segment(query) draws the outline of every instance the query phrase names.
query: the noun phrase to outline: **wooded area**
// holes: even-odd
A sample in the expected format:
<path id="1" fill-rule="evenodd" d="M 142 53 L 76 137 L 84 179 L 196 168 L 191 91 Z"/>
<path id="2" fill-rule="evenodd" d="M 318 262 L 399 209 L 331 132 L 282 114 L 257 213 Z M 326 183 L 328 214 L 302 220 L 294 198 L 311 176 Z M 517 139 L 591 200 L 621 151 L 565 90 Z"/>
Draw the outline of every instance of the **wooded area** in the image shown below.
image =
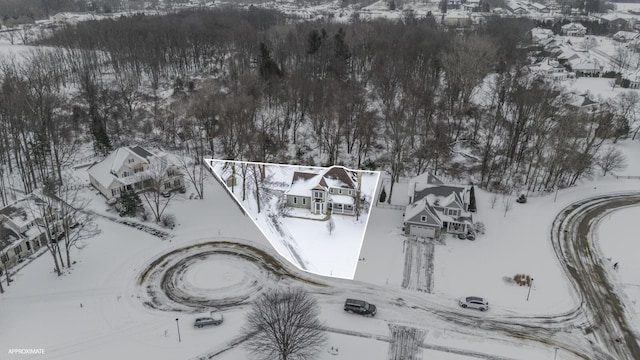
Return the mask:
<path id="1" fill-rule="evenodd" d="M 441 28 L 432 17 L 418 19 L 409 15 L 400 21 L 378 20 L 344 23 L 302 22 L 272 11 L 253 8 L 247 11 L 228 9 L 185 11 L 164 16 L 137 16 L 81 23 L 59 30 L 24 59 L 3 61 L 0 65 L 0 160 L 2 171 L 0 192 L 6 202 L 6 184 L 11 174 L 20 174 L 21 186 L 28 193 L 52 178 L 63 184 L 62 168 L 71 162 L 79 145 L 93 141 L 95 152 L 104 153 L 117 146 L 139 143 L 159 145 L 188 155 L 197 167 L 202 157 L 312 165 L 337 165 L 387 171 L 395 182 L 401 175 L 414 175 L 428 170 L 505 192 L 521 189 L 536 191 L 569 186 L 605 165 L 610 172 L 621 159 L 606 147 L 607 141 L 627 134 L 638 96 L 623 95 L 616 106 L 602 105 L 599 111 L 588 111 L 569 106 L 566 94 L 554 85 L 525 73 L 530 20 L 493 17 L 474 31 L 461 34 Z"/>

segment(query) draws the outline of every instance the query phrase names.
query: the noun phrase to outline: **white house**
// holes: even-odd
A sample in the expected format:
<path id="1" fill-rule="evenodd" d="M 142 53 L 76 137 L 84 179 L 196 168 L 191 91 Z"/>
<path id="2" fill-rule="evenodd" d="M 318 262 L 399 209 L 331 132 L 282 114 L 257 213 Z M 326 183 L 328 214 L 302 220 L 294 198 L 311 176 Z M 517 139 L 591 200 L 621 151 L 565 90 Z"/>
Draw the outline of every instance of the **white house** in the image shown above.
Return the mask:
<path id="1" fill-rule="evenodd" d="M 152 152 L 139 146 L 132 146 L 128 147 L 122 147 L 117 149 L 107 156 L 104 160 L 89 167 L 88 172 L 91 184 L 105 196 L 108 200 L 119 197 L 122 192 L 126 190 L 131 190 L 140 191 L 146 189 L 149 185 L 149 180 L 153 177 L 159 176 L 153 173 L 156 169 L 150 167 L 154 161 L 167 163 L 166 154 L 159 151 Z M 171 191 L 182 188 L 185 185 L 181 174 L 174 165 L 167 164 L 165 177 L 162 190 L 167 191 Z"/>
<path id="2" fill-rule="evenodd" d="M 573 22 L 562 26 L 561 29 L 562 34 L 568 36 L 579 36 L 577 37 L 585 36 L 587 31 L 586 27 L 579 23 L 575 23 Z"/>

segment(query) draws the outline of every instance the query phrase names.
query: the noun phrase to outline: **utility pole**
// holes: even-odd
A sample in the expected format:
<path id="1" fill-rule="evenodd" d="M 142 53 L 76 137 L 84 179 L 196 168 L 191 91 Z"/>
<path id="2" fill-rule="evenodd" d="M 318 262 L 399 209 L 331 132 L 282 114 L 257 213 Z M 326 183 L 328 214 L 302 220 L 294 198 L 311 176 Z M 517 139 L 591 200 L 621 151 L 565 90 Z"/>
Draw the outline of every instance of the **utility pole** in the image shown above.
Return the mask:
<path id="1" fill-rule="evenodd" d="M 531 290 L 532 284 L 534 280 L 533 278 L 530 278 L 529 287 L 527 298 L 526 300 L 528 301 L 529 299 L 530 294 Z"/>
<path id="2" fill-rule="evenodd" d="M 178 332 L 179 342 L 181 342 L 181 339 L 179 327 L 179 318 L 176 318 L 177 330 Z"/>

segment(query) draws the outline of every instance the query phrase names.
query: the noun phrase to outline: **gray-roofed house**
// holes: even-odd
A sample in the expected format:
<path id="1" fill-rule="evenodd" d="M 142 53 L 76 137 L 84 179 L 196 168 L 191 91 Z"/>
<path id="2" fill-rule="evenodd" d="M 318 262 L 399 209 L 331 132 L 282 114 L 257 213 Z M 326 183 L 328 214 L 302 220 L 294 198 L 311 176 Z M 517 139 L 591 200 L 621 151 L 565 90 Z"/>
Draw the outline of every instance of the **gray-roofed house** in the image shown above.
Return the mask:
<path id="1" fill-rule="evenodd" d="M 161 152 L 151 152 L 139 146 L 130 146 L 116 149 L 103 160 L 89 167 L 88 172 L 91 184 L 105 196 L 108 200 L 119 197 L 122 192 L 126 190 L 130 190 L 141 191 L 148 187 L 148 180 L 152 175 L 149 168 L 152 162 L 156 160 L 164 162 L 168 161 L 165 154 Z M 166 178 L 163 185 L 163 190 L 170 191 L 178 189 L 184 186 L 184 181 L 182 175 L 175 166 L 168 164 Z"/>
<path id="2" fill-rule="evenodd" d="M 312 172 L 301 172 L 297 171 L 293 173 L 291 184 L 285 194 L 287 206 L 299 208 L 307 208 L 314 214 L 335 214 L 356 215 L 355 201 L 357 194 L 358 185 L 356 173 L 343 167 L 335 166 L 323 172 L 314 173 Z"/>
<path id="3" fill-rule="evenodd" d="M 42 199 L 32 194 L 18 200 L 0 209 L 0 262 L 9 267 L 13 266 L 21 258 L 27 257 L 34 251 L 46 244 L 45 228 L 44 227 L 47 222 L 51 229 L 52 236 L 58 236 L 62 234 L 62 228 L 59 221 L 59 215 L 57 211 L 46 204 Z M 42 211 L 42 206 L 46 206 L 49 208 L 47 213 Z M 49 217 L 46 222 L 42 219 L 45 213 Z"/>
<path id="4" fill-rule="evenodd" d="M 443 233 L 466 234 L 471 231 L 473 222 L 471 214 L 468 210 L 469 191 L 467 187 L 444 184 L 441 180 L 429 173 L 425 173 L 410 180 L 408 188 L 409 201 L 410 205 L 406 208 L 404 216 L 404 231 L 406 235 L 412 235 L 420 237 L 437 238 Z"/>

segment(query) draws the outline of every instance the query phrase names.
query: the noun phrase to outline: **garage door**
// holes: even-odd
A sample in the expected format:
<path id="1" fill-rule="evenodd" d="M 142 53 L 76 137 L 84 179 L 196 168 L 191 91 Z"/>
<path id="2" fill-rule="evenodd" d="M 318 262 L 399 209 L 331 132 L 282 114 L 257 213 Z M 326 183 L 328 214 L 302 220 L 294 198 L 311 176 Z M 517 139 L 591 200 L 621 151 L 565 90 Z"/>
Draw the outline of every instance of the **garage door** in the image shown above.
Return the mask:
<path id="1" fill-rule="evenodd" d="M 422 226 L 418 225 L 411 225 L 410 234 L 416 236 L 430 238 L 434 238 L 435 236 L 435 229 L 431 227 Z"/>

